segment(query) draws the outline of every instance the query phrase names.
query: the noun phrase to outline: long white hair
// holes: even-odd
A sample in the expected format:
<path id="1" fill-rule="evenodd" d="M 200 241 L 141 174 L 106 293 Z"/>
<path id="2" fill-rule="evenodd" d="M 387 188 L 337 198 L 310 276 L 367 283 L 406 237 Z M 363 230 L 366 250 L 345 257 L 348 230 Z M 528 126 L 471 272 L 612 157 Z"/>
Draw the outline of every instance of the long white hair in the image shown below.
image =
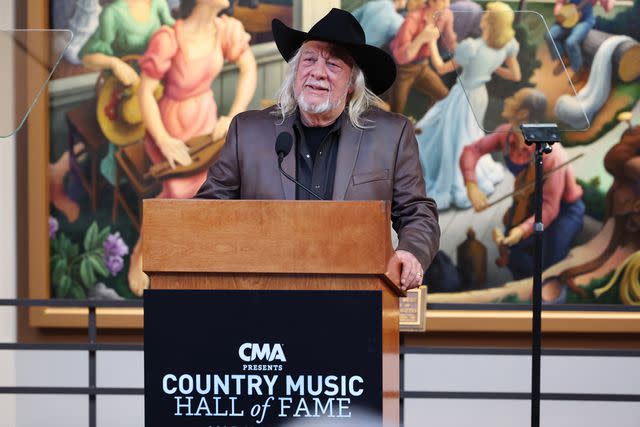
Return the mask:
<path id="1" fill-rule="evenodd" d="M 350 121 L 354 127 L 362 129 L 367 127 L 364 121 L 371 121 L 363 118 L 363 114 L 372 106 L 380 106 L 384 103 L 379 97 L 366 87 L 364 74 L 354 61 L 352 68 L 351 75 L 351 85 L 353 90 L 347 104 L 347 110 Z M 283 82 L 276 95 L 277 101 L 275 114 L 281 117 L 282 121 L 297 110 L 298 106 L 294 92 L 295 77 L 299 65 L 301 54 L 300 48 L 289 62 L 288 67 Z"/>

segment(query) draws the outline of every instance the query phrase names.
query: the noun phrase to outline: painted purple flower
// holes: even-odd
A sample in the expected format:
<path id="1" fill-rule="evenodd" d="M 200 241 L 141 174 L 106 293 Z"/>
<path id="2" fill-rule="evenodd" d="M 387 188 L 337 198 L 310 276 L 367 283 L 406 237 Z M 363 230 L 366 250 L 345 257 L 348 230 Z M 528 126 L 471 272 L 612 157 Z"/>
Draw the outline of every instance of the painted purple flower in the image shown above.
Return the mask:
<path id="1" fill-rule="evenodd" d="M 103 246 L 104 250 L 104 259 L 107 260 L 113 256 L 123 257 L 129 253 L 129 249 L 128 247 L 121 237 L 119 232 L 111 234 L 105 239 Z"/>
<path id="2" fill-rule="evenodd" d="M 49 216 L 48 220 L 49 234 L 50 239 L 51 239 L 55 238 L 56 232 L 57 232 L 59 228 L 59 224 L 57 220 L 57 219 L 52 216 Z"/>
<path id="3" fill-rule="evenodd" d="M 115 276 L 123 269 L 124 265 L 124 261 L 122 257 L 115 255 L 111 255 L 113 256 L 109 256 L 106 260 L 106 266 L 109 271 L 112 275 L 113 276 Z"/>

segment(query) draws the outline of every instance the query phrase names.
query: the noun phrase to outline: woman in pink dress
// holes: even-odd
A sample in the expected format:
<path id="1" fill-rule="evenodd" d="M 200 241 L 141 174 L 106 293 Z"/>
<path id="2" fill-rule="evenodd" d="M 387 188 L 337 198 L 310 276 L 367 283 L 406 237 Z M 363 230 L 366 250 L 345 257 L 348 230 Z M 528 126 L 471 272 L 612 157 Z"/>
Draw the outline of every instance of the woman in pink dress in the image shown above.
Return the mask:
<path id="1" fill-rule="evenodd" d="M 162 27 L 152 37 L 146 52 L 140 60 L 141 78 L 139 89 L 142 116 L 146 127 L 145 148 L 152 162 L 168 161 L 173 168 L 177 164 L 188 166 L 191 161 L 185 141 L 196 136 L 212 134 L 214 141 L 226 135 L 232 117 L 246 109 L 253 96 L 256 86 L 256 63 L 249 47 L 249 37 L 240 21 L 228 16 L 217 16 L 230 5 L 228 0 L 182 0 L 181 13 L 183 19 L 177 20 L 173 27 Z M 235 98 L 228 115 L 219 117 L 211 85 L 222 69 L 225 60 L 236 63 L 239 70 Z M 164 180 L 162 190 L 158 197 L 169 198 L 192 198 L 206 178 L 206 169 L 189 176 Z M 138 241 L 132 253 L 129 274 L 129 287 L 139 296 L 148 285 L 148 277 L 142 271 L 142 262 Z M 160 100 L 156 103 L 153 93 L 162 81 L 165 89 Z"/>

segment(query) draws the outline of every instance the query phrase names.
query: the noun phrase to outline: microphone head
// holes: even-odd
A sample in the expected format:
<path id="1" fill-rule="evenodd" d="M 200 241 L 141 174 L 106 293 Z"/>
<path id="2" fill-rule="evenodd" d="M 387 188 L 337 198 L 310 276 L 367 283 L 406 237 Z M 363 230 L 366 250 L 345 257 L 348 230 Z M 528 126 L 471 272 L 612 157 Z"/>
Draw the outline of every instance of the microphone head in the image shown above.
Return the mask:
<path id="1" fill-rule="evenodd" d="M 278 156 L 285 157 L 289 154 L 293 145 L 293 138 L 291 134 L 286 132 L 281 132 L 277 137 L 275 145 L 275 149 Z"/>

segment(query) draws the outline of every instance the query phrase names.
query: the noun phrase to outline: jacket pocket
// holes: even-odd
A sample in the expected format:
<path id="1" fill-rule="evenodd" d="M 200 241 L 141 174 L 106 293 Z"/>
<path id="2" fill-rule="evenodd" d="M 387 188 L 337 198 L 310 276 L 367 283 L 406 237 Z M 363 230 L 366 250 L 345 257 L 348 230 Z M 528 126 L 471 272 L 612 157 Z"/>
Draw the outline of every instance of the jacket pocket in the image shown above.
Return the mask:
<path id="1" fill-rule="evenodd" d="M 355 174 L 352 176 L 353 184 L 356 185 L 367 183 L 369 182 L 385 180 L 389 179 L 389 169 L 380 170 L 376 171 L 363 173 L 359 174 Z"/>

